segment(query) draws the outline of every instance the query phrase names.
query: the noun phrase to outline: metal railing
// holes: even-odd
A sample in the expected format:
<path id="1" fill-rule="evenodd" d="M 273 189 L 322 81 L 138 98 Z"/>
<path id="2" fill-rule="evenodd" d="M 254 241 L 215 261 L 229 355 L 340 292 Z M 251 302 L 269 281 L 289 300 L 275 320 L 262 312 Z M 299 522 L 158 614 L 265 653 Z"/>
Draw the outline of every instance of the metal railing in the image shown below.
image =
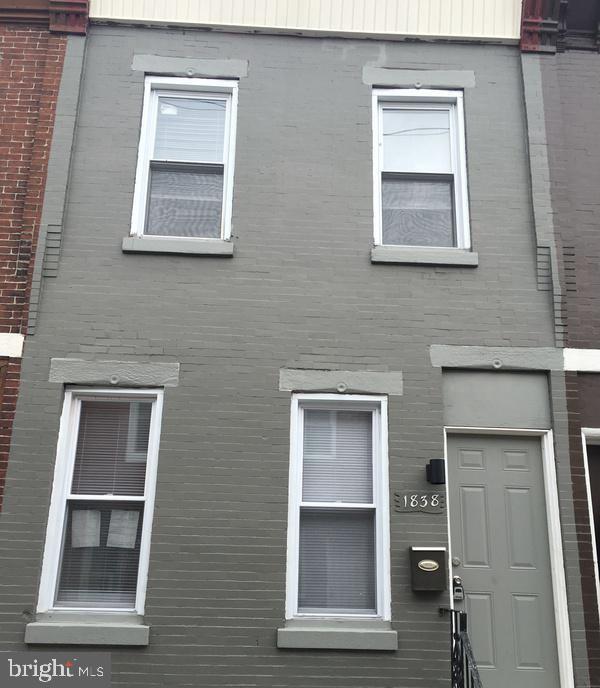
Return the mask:
<path id="1" fill-rule="evenodd" d="M 467 617 L 466 612 L 447 609 L 444 609 L 440 612 L 450 614 L 451 620 L 451 688 L 483 688 L 472 649 L 468 634 Z"/>

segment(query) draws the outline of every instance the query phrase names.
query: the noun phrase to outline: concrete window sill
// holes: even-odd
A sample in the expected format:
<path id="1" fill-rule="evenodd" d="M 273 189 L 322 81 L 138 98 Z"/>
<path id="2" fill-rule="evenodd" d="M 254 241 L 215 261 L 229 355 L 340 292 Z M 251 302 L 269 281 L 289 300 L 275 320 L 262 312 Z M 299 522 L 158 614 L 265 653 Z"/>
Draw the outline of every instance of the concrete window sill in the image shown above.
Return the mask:
<path id="1" fill-rule="evenodd" d="M 313 649 L 395 651 L 398 647 L 397 632 L 392 630 L 390 622 L 378 620 L 336 620 L 312 619 L 308 620 L 294 619 L 286 622 L 284 627 L 277 630 L 277 648 Z"/>
<path id="2" fill-rule="evenodd" d="M 38 614 L 36 621 L 27 624 L 25 630 L 25 643 L 30 644 L 65 645 L 102 645 L 125 646 L 147 646 L 149 642 L 149 626 L 145 625 L 142 618 L 135 614 L 106 613 L 102 614 L 95 614 L 91 612 L 49 612 L 45 614 Z"/>
<path id="3" fill-rule="evenodd" d="M 478 267 L 478 254 L 467 250 L 455 248 L 437 248 L 379 245 L 373 247 L 371 251 L 371 263 L 380 263 L 408 264 L 427 265 L 443 265 L 465 267 Z"/>
<path id="4" fill-rule="evenodd" d="M 146 236 L 130 236 L 124 238 L 122 242 L 122 249 L 124 253 L 178 254 L 208 256 L 232 257 L 234 250 L 233 242 L 216 239 L 188 238 L 177 238 Z"/>

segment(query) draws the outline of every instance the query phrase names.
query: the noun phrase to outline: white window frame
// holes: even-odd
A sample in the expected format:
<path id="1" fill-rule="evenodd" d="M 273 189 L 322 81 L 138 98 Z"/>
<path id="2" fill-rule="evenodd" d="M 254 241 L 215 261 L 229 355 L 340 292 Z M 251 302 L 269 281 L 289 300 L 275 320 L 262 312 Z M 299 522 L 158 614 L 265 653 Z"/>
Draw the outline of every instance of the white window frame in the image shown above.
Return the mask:
<path id="1" fill-rule="evenodd" d="M 131 224 L 131 235 L 140 237 L 149 236 L 155 239 L 211 241 L 228 240 L 231 235 L 231 224 L 238 93 L 238 82 L 233 80 L 163 77 L 147 76 L 145 80 L 143 108 L 136 174 Z M 188 98 L 206 99 L 215 98 L 225 100 L 226 106 L 223 158 L 223 197 L 221 219 L 221 236 L 213 238 L 205 237 L 186 237 L 144 234 L 146 220 L 148 197 L 150 163 L 154 148 L 159 97 L 165 95 Z M 183 163 L 191 161 L 179 160 L 164 160 L 163 162 Z"/>
<path id="2" fill-rule="evenodd" d="M 292 395 L 290 427 L 290 455 L 287 556 L 286 597 L 286 619 L 301 618 L 334 618 L 347 619 L 360 618 L 391 619 L 390 560 L 388 461 L 387 396 L 332 394 L 313 394 L 299 393 Z M 373 505 L 346 504 L 318 502 L 313 504 L 320 507 L 347 508 L 375 507 L 375 538 L 376 594 L 377 609 L 375 614 L 309 613 L 298 613 L 299 538 L 300 504 L 310 504 L 302 501 L 303 439 L 303 413 L 304 409 L 342 410 L 365 410 L 373 412 Z"/>
<path id="3" fill-rule="evenodd" d="M 596 546 L 596 538 L 600 537 L 600 533 L 596 532 L 592 497 L 590 471 L 589 466 L 588 445 L 600 445 L 600 428 L 593 428 L 583 427 L 581 431 L 583 454 L 584 471 L 586 487 L 586 494 L 588 505 L 588 512 L 592 545 L 592 553 L 598 611 L 600 616 L 600 572 Z"/>
<path id="4" fill-rule="evenodd" d="M 420 89 L 374 89 L 372 97 L 373 146 L 374 229 L 374 245 L 383 245 L 382 208 L 382 189 L 381 178 L 384 171 L 383 162 L 383 125 L 382 116 L 384 108 L 389 107 L 424 109 L 443 109 L 449 111 L 450 129 L 451 159 L 454 194 L 454 218 L 456 237 L 456 247 L 423 246 L 429 249 L 471 249 L 467 175 L 465 127 L 463 96 L 463 91 Z"/>
<path id="5" fill-rule="evenodd" d="M 60 422 L 54 478 L 48 519 L 37 612 L 58 611 L 68 613 L 82 611 L 144 614 L 156 480 L 163 398 L 163 389 L 105 389 L 66 389 Z M 149 435 L 144 495 L 139 497 L 115 495 L 93 496 L 93 501 L 103 501 L 144 502 L 144 507 L 139 560 L 136 599 L 135 605 L 132 609 L 120 608 L 74 607 L 55 606 L 55 601 L 66 521 L 67 499 L 76 499 L 82 495 L 71 495 L 71 491 L 82 400 L 148 401 L 152 403 L 152 411 Z"/>

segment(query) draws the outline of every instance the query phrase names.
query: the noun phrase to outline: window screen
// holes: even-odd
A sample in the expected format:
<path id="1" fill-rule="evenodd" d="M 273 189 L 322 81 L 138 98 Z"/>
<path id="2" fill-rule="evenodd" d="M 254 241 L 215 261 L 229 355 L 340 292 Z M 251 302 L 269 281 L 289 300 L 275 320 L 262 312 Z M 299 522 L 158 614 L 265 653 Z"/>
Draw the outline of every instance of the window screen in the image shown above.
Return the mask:
<path id="1" fill-rule="evenodd" d="M 452 181 L 425 181 L 417 179 L 399 178 L 383 173 L 382 184 L 383 244 L 402 245 L 450 247 L 455 245 L 453 214 L 452 189 Z"/>
<path id="2" fill-rule="evenodd" d="M 66 504 L 66 516 L 55 604 L 60 607 L 107 608 L 131 608 L 135 607 L 142 527 L 144 516 L 146 465 L 152 408 L 151 401 L 107 400 L 81 400 L 80 415 L 71 488 Z"/>
<path id="3" fill-rule="evenodd" d="M 212 168 L 200 166 L 172 166 L 153 164 L 150 170 L 150 185 L 146 234 L 168 236 L 218 238 L 221 234 L 221 220 L 223 196 L 223 168 Z"/>

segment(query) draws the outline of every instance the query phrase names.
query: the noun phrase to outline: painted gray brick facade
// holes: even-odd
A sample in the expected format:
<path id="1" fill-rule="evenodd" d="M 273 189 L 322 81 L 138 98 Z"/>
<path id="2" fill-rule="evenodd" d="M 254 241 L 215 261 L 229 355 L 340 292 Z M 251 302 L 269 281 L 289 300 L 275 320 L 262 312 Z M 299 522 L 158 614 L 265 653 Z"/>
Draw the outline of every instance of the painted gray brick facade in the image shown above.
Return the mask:
<path id="1" fill-rule="evenodd" d="M 179 387 L 166 389 L 145 619 L 152 628 L 149 647 L 112 651 L 113 686 L 367 688 L 447 686 L 449 668 L 448 627 L 437 613 L 448 597 L 422 598 L 409 591 L 408 546 L 447 544 L 446 516 L 391 513 L 393 625 L 400 639 L 395 653 L 276 650 L 274 636 L 284 617 L 290 394 L 278 391 L 280 368 L 403 370 L 404 395 L 389 398 L 390 490 L 425 488 L 424 465 L 429 458 L 443 455 L 442 371 L 430 366 L 430 344 L 550 347 L 554 345 L 551 292 L 538 290 L 520 56 L 516 47 L 397 43 L 362 40 L 219 34 L 201 31 L 92 26 L 89 35 L 57 277 L 45 281 L 36 334 L 27 343 L 1 529 L 0 642 L 4 649 L 22 649 L 24 624 L 35 608 L 62 397 L 61 386 L 48 381 L 50 357 L 181 363 Z M 143 92 L 143 73 L 130 69 L 135 54 L 248 61 L 248 76 L 240 80 L 233 214 L 234 259 L 123 254 L 120 243 L 129 231 Z M 472 236 L 479 268 L 374 265 L 370 261 L 373 231 L 371 89 L 361 81 L 365 64 L 409 69 L 474 70 L 476 85 L 464 91 Z"/>

